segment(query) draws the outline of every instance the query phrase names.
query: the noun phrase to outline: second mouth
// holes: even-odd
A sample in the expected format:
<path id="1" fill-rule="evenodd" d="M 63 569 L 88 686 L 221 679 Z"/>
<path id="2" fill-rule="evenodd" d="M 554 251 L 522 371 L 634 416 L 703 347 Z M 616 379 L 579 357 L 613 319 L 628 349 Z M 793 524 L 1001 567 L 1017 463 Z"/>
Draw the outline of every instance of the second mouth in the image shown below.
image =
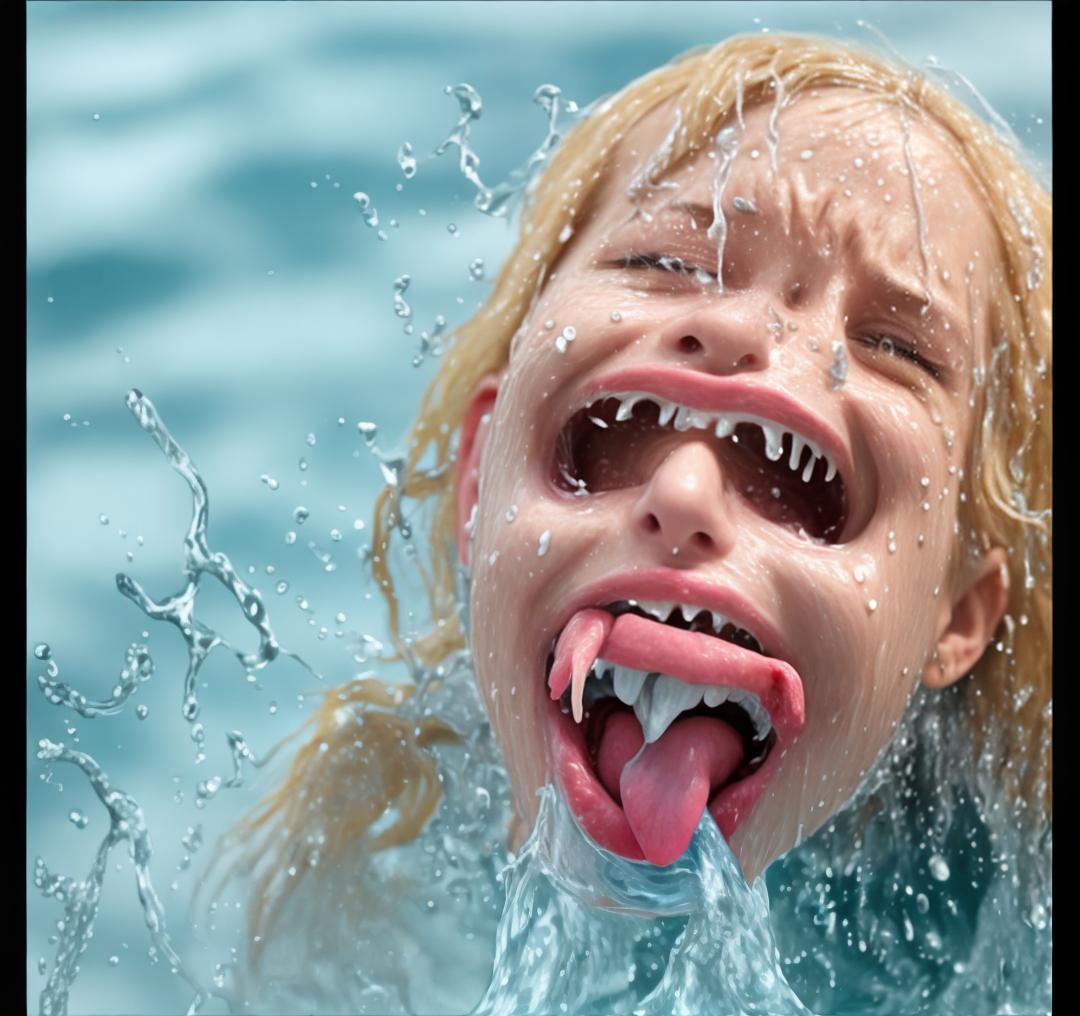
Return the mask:
<path id="1" fill-rule="evenodd" d="M 709 426 L 708 414 L 682 409 L 672 415 L 668 401 L 644 395 L 627 400 L 611 395 L 577 412 L 568 420 L 558 439 L 552 479 L 558 489 L 580 496 L 641 485 L 649 480 L 648 466 L 659 447 L 685 433 L 712 445 L 732 486 L 763 518 L 825 543 L 838 543 L 847 521 L 848 500 L 843 477 L 825 456 L 815 457 L 814 451 L 799 435 L 731 417 L 725 427 Z"/>

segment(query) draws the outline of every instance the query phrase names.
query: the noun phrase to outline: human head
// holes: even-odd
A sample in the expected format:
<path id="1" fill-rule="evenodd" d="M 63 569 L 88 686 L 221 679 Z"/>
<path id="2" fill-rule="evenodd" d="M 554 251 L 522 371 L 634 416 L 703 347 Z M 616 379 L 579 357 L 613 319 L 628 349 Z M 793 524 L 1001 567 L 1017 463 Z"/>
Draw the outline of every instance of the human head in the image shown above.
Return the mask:
<path id="1" fill-rule="evenodd" d="M 758 36 L 733 39 L 711 50 L 696 53 L 646 76 L 603 104 L 565 140 L 533 192 L 523 215 L 520 240 L 479 313 L 462 328 L 425 398 L 412 432 L 403 494 L 415 498 L 436 497 L 429 591 L 435 630 L 409 650 L 434 663 L 464 641 L 454 608 L 451 553 L 461 510 L 475 494 L 475 477 L 459 463 L 457 490 L 449 470 L 454 432 L 466 435 L 458 454 L 467 462 L 481 417 L 492 407 L 484 398 L 484 379 L 507 365 L 513 340 L 558 263 L 568 236 L 584 230 L 621 139 L 650 113 L 667 104 L 677 109 L 680 129 L 649 167 L 654 182 L 707 148 L 740 102 L 746 110 L 774 101 L 777 90 L 790 99 L 814 87 L 855 87 L 929 120 L 947 133 L 952 151 L 967 170 L 997 236 L 996 291 L 988 305 L 989 360 L 971 388 L 974 426 L 969 445 L 953 566 L 958 574 L 975 551 L 1008 548 L 1009 598 L 1001 649 L 983 656 L 967 694 L 975 730 L 1004 715 L 1000 765 L 1011 792 L 1041 809 L 1048 800 L 1049 604 L 1048 517 L 1039 511 L 1049 504 L 1049 200 L 1009 148 L 959 102 L 918 75 L 834 43 L 796 37 Z M 390 602 L 392 626 L 399 627 L 387 552 L 398 504 L 392 491 L 380 500 L 375 532 L 376 574 Z M 946 681 L 963 676 L 945 659 Z M 435 468 L 419 468 L 433 449 Z M 529 816 L 521 795 L 516 804 Z"/>

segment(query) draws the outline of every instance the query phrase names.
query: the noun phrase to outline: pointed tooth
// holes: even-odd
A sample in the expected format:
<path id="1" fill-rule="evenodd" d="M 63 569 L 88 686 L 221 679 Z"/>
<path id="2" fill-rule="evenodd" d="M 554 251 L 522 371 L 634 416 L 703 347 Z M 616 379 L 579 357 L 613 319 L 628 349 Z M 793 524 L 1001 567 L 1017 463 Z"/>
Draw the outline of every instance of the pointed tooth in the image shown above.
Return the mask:
<path id="1" fill-rule="evenodd" d="M 815 468 L 817 460 L 812 454 L 808 458 L 806 465 L 802 473 L 802 478 L 803 482 L 809 482 Z"/>
<path id="2" fill-rule="evenodd" d="M 706 706 L 714 708 L 722 704 L 728 700 L 729 689 L 721 686 L 710 686 L 705 689 L 703 699 Z"/>
<path id="3" fill-rule="evenodd" d="M 762 423 L 760 425 L 764 433 L 766 444 L 766 454 L 767 458 L 774 462 L 778 460 L 782 454 L 781 441 L 782 432 L 778 426 Z"/>
<path id="4" fill-rule="evenodd" d="M 679 406 L 675 414 L 674 423 L 674 428 L 678 431 L 685 431 L 689 429 L 691 425 L 689 421 L 690 411 L 686 406 Z"/>
<path id="5" fill-rule="evenodd" d="M 588 671 L 580 665 L 576 659 L 572 675 L 571 690 L 571 700 L 574 722 L 581 723 L 583 716 L 583 693 Z"/>
<path id="6" fill-rule="evenodd" d="M 673 604 L 662 601 L 643 601 L 638 601 L 638 606 L 648 614 L 661 622 L 666 621 L 671 611 Z"/>
<path id="7" fill-rule="evenodd" d="M 832 480 L 835 475 L 837 470 L 834 462 L 830 458 L 826 457 L 826 461 L 828 465 L 828 469 L 825 478 L 827 482 Z"/>
<path id="8" fill-rule="evenodd" d="M 715 429 L 714 433 L 716 437 L 721 439 L 729 436 L 735 431 L 736 421 L 728 417 L 721 416 L 716 418 Z"/>
<path id="9" fill-rule="evenodd" d="M 667 675 L 659 675 L 656 680 L 646 722 L 643 726 L 646 741 L 651 743 L 659 739 L 680 713 L 693 708 L 700 703 L 704 690 L 701 686 L 688 684 Z"/>
<path id="10" fill-rule="evenodd" d="M 699 608 L 684 604 L 678 604 L 679 610 L 685 622 L 690 623 L 699 612 Z"/>
<path id="11" fill-rule="evenodd" d="M 697 429 L 707 429 L 710 425 L 710 418 L 708 414 L 704 412 L 691 410 L 688 417 L 690 427 Z"/>
<path id="12" fill-rule="evenodd" d="M 729 619 L 719 613 L 714 611 L 710 611 L 713 629 L 714 633 L 718 636 L 722 633 L 724 627 L 729 623 Z"/>
<path id="13" fill-rule="evenodd" d="M 633 704 L 634 714 L 645 732 L 649 718 L 654 688 L 658 675 L 650 672 L 646 677 Z"/>
<path id="14" fill-rule="evenodd" d="M 661 426 L 667 426 L 676 412 L 677 408 L 676 404 L 666 400 L 659 400 L 660 409 L 658 417 L 658 421 Z"/>
<path id="15" fill-rule="evenodd" d="M 627 420 L 632 414 L 634 406 L 640 401 L 641 396 L 627 396 L 621 401 L 615 417 L 616 421 L 621 422 Z"/>
<path id="16" fill-rule="evenodd" d="M 805 444 L 804 439 L 797 434 L 792 433 L 792 449 L 788 463 L 790 470 L 796 470 L 800 463 Z"/>
<path id="17" fill-rule="evenodd" d="M 646 672 L 617 665 L 614 669 L 614 689 L 616 697 L 624 703 L 631 706 L 635 705 L 647 676 Z"/>

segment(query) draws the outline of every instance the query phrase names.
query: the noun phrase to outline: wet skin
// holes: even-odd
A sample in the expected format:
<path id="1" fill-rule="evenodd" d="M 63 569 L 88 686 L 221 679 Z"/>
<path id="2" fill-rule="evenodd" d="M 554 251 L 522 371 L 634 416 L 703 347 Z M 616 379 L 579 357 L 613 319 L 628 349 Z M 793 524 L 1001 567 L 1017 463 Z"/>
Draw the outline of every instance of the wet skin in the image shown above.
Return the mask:
<path id="1" fill-rule="evenodd" d="M 459 543 L 471 569 L 471 642 L 479 683 L 512 776 L 519 836 L 536 818 L 536 788 L 555 779 L 548 732 L 546 664 L 569 610 L 583 606 L 582 591 L 611 576 L 670 569 L 751 604 L 770 634 L 764 651 L 796 668 L 805 693 L 805 727 L 785 748 L 760 800 L 730 838 L 748 880 L 825 822 L 852 794 L 897 725 L 917 680 L 941 687 L 965 675 L 978 659 L 1004 610 L 1007 582 L 1000 548 L 973 560 L 961 550 L 957 521 L 974 415 L 973 368 L 987 360 L 989 295 L 999 261 L 997 237 L 979 195 L 941 128 L 921 117 L 859 92 L 834 87 L 798 98 L 779 114 L 775 173 L 766 131 L 771 107 L 750 108 L 721 201 L 727 227 L 721 288 L 712 223 L 718 159 L 703 151 L 634 201 L 627 190 L 672 125 L 669 107 L 651 113 L 624 137 L 588 222 L 578 228 L 516 342 L 507 369 L 480 384 L 463 425 L 459 459 Z M 659 426 L 645 414 L 586 441 L 572 465 L 587 483 L 582 495 L 557 476 L 559 436 L 595 386 L 614 372 L 632 368 L 736 380 L 754 397 L 778 392 L 835 440 L 847 510 L 834 528 L 814 527 L 798 483 L 778 483 L 779 469 L 745 438 L 740 447 L 707 431 Z M 577 335 L 560 353 L 554 339 L 570 324 Z M 464 524 L 477 503 L 472 537 Z"/>

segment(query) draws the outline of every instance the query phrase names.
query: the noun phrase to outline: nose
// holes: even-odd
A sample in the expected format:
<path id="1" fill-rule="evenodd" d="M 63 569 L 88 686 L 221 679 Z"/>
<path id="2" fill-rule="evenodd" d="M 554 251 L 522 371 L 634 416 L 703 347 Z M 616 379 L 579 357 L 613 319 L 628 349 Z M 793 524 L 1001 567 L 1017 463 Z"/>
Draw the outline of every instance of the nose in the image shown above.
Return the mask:
<path id="1" fill-rule="evenodd" d="M 671 322 L 661 335 L 661 345 L 666 355 L 696 370 L 715 375 L 727 375 L 764 370 L 768 367 L 771 350 L 782 335 L 782 327 L 776 315 L 767 313 L 746 293 L 739 292 L 724 296 L 710 294 L 689 314 Z"/>
<path id="2" fill-rule="evenodd" d="M 735 531 L 726 503 L 722 472 L 714 450 L 703 441 L 690 441 L 679 445 L 670 452 L 648 481 L 633 509 L 632 525 L 638 537 L 653 549 L 660 560 L 669 565 L 686 566 L 726 555 L 733 546 Z"/>

